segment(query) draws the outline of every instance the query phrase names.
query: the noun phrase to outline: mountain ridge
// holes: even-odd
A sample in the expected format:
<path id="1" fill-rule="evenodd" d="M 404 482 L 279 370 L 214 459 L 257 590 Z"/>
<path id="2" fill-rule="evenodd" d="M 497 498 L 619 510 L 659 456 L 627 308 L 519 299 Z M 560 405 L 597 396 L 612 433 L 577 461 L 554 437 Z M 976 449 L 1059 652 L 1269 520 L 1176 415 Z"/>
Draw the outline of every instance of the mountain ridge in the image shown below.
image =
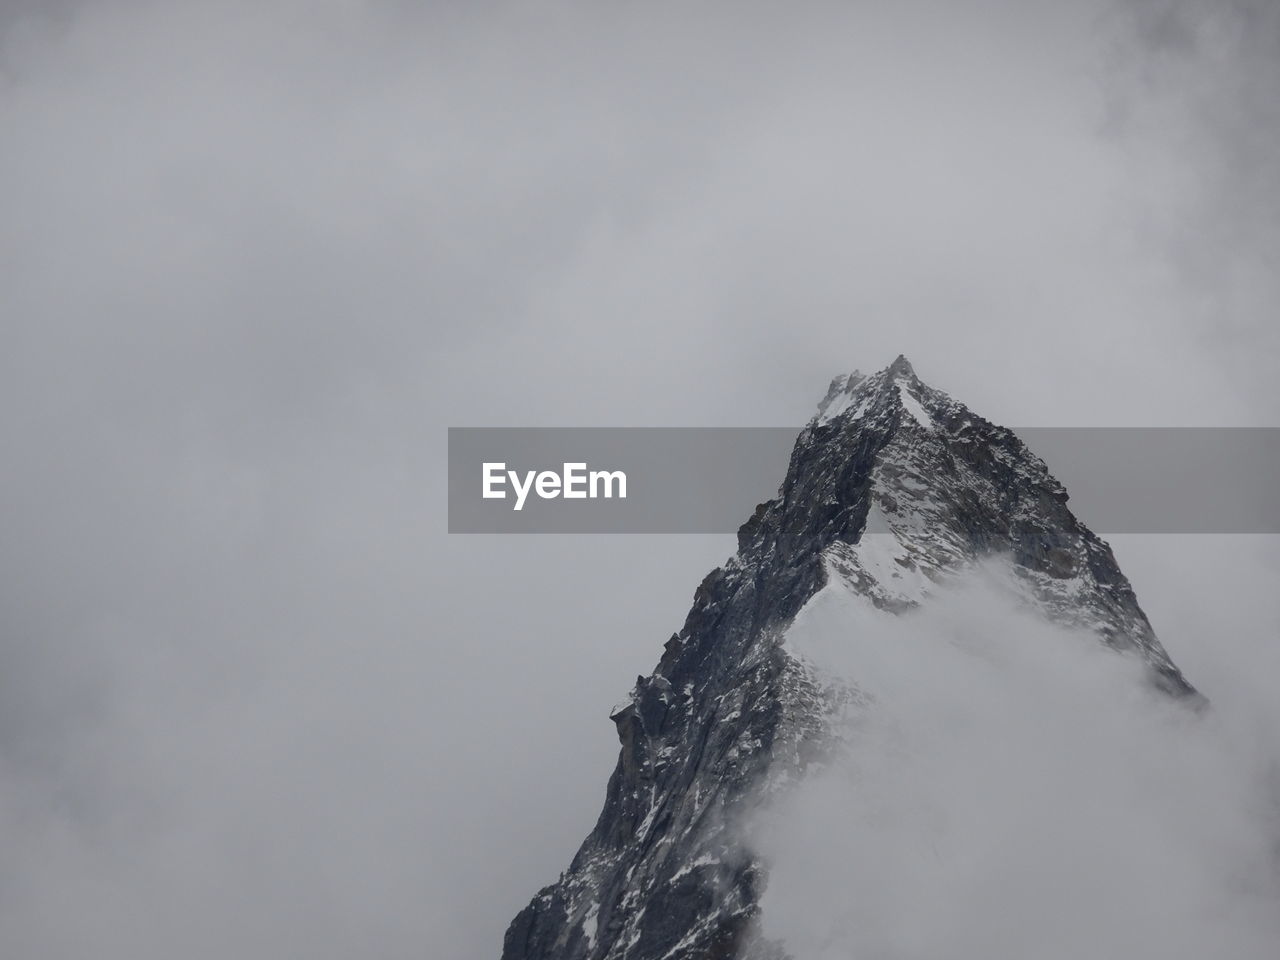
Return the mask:
<path id="1" fill-rule="evenodd" d="M 761 504 L 739 530 L 736 556 L 703 578 L 681 630 L 671 636 L 652 675 L 639 677 L 628 699 L 611 713 L 622 746 L 599 819 L 560 880 L 543 889 L 513 920 L 504 939 L 502 960 L 677 960 L 697 958 L 780 959 L 786 952 L 756 934 L 767 867 L 736 836 L 741 817 L 762 797 L 783 789 L 823 754 L 832 714 L 856 692 L 829 683 L 784 648 L 786 628 L 809 599 L 835 578 L 881 610 L 905 615 L 956 575 L 995 553 L 1007 556 L 1027 602 L 1048 618 L 1090 632 L 1108 647 L 1141 657 L 1155 686 L 1175 698 L 1203 702 L 1164 651 L 1108 546 L 1077 520 L 1067 506 L 1067 492 L 1013 432 L 991 423 L 919 379 L 904 355 L 876 373 L 839 375 L 798 437 L 777 496 Z"/>

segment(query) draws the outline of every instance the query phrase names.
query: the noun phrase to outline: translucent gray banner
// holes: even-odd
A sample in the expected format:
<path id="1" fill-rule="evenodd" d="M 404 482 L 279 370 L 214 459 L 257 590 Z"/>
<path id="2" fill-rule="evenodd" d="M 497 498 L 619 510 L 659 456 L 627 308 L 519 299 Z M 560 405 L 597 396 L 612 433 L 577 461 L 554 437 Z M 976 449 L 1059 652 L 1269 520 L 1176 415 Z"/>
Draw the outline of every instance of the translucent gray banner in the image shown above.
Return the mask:
<path id="1" fill-rule="evenodd" d="M 757 504 L 774 496 L 784 477 L 798 428 L 450 428 L 448 432 L 448 520 L 450 533 L 732 533 L 749 518 Z M 1098 533 L 1280 533 L 1280 501 L 1275 482 L 1280 473 L 1280 428 L 1027 428 L 1014 431 L 1067 488 L 1075 515 Z"/>

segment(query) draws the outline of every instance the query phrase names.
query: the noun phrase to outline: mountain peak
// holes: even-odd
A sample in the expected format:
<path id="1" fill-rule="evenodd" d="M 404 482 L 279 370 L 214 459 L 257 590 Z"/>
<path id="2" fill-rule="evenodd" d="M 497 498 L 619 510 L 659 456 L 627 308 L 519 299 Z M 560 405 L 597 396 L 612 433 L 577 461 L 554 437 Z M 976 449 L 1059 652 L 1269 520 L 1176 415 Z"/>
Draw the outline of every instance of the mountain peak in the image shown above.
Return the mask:
<path id="1" fill-rule="evenodd" d="M 893 362 L 886 368 L 885 373 L 891 378 L 900 376 L 904 377 L 915 378 L 915 372 L 911 364 L 904 354 L 899 354 Z"/>
<path id="2" fill-rule="evenodd" d="M 929 606 L 943 587 L 990 557 L 1010 567 L 1012 585 L 1028 609 L 1145 661 L 1154 685 L 1175 698 L 1203 702 L 1161 646 L 1109 547 L 1071 514 L 1065 490 L 1013 432 L 986 420 L 946 394 L 920 382 L 905 356 L 877 373 L 836 377 L 813 420 L 799 433 L 778 496 L 761 504 L 738 532 L 738 553 L 702 580 L 682 629 L 668 640 L 654 673 L 638 679 L 627 701 L 610 714 L 622 746 L 599 819 L 561 879 L 542 890 L 508 927 L 502 960 L 673 960 L 696 957 L 779 960 L 785 951 L 759 936 L 758 923 L 767 867 L 731 829 L 759 800 L 799 778 L 832 742 L 831 717 L 858 699 L 857 691 L 835 685 L 787 647 L 786 637 L 801 610 L 828 587 L 891 617 Z"/>
<path id="3" fill-rule="evenodd" d="M 908 359 L 900 354 L 891 364 L 871 375 L 865 375 L 855 369 L 851 374 L 838 376 L 832 380 L 824 397 L 818 406 L 817 422 L 824 423 L 852 413 L 853 420 L 873 410 L 905 408 L 912 419 L 928 426 L 931 419 L 921 401 L 926 394 L 945 397 L 929 388 L 921 382 Z"/>

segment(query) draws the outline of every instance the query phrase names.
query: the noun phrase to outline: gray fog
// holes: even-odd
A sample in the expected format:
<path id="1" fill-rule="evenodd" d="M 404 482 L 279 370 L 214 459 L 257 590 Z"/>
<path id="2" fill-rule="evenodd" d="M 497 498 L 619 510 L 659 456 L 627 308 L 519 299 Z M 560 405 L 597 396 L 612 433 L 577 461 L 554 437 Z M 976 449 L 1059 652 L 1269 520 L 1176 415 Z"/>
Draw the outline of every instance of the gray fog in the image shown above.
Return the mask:
<path id="1" fill-rule="evenodd" d="M 921 377 L 999 423 L 1034 426 L 1278 426 L 1280 351 L 1280 6 L 1264 1 L 898 3 L 407 3 L 394 0 L 13 0 L 0 4 L 0 437 L 0 954 L 17 958 L 494 957 L 509 918 L 565 865 L 597 814 L 617 746 L 607 713 L 680 624 L 699 579 L 733 551 L 733 537 L 451 537 L 444 531 L 447 426 L 800 425 L 835 374 L 909 355 Z M 1280 550 L 1273 537 L 1116 537 L 1115 551 L 1171 656 L 1209 697 L 1274 740 Z"/>

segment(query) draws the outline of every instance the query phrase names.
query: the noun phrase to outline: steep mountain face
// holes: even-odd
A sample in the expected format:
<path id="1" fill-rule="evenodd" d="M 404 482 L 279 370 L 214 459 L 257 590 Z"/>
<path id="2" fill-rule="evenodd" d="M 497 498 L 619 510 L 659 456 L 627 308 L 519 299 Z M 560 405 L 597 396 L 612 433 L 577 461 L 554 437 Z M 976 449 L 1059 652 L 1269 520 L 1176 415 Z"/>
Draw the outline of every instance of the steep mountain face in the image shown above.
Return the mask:
<path id="1" fill-rule="evenodd" d="M 838 376 L 796 443 L 778 497 L 760 505 L 738 532 L 738 553 L 701 583 L 683 628 L 668 641 L 658 666 L 612 714 L 622 746 L 598 822 L 559 881 L 543 889 L 511 923 L 505 938 L 502 960 L 681 960 L 685 958 L 781 958 L 785 952 L 755 934 L 766 868 L 740 841 L 736 827 L 750 808 L 796 779 L 826 749 L 831 717 L 858 693 L 825 680 L 785 648 L 784 636 L 795 615 L 822 586 L 835 581 L 880 609 L 900 614 L 927 602 L 937 587 L 986 556 L 1005 556 L 1028 603 L 1052 620 L 1090 631 L 1108 646 L 1143 658 L 1157 687 L 1176 698 L 1200 700 L 1158 642 L 1111 550 L 1071 514 L 1066 492 L 1016 436 L 920 381 L 903 356 L 877 374 Z"/>

